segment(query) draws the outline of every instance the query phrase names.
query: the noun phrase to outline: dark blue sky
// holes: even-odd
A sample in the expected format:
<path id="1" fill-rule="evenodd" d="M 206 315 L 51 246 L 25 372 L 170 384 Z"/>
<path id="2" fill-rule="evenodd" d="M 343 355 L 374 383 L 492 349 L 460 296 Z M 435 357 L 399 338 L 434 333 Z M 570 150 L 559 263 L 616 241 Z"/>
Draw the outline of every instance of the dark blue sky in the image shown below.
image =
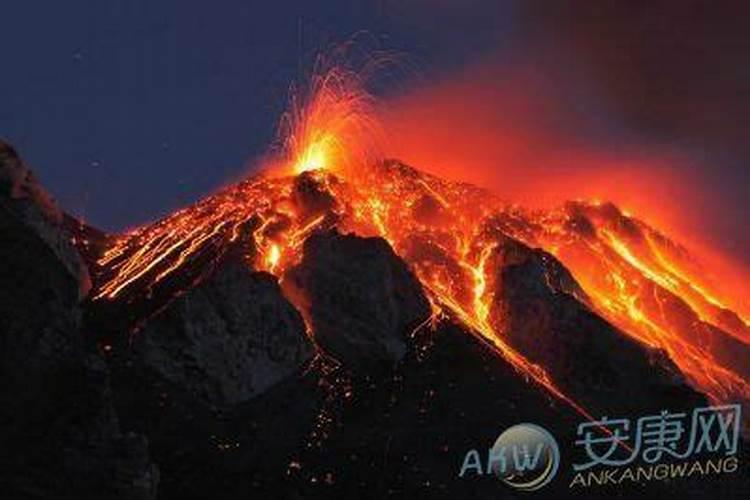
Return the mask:
<path id="1" fill-rule="evenodd" d="M 600 1 L 581 4 L 501 0 L 371 0 L 276 1 L 226 0 L 211 3 L 195 0 L 72 0 L 68 1 L 8 0 L 3 5 L 0 53 L 2 57 L 0 135 L 14 144 L 65 209 L 100 227 L 114 230 L 151 220 L 192 201 L 247 171 L 249 161 L 266 152 L 274 137 L 277 120 L 286 103 L 290 84 L 311 61 L 317 50 L 345 40 L 358 31 L 367 31 L 379 48 L 404 53 L 420 78 L 395 82 L 399 89 L 456 73 L 474 61 L 500 53 L 531 62 L 539 78 L 579 116 L 596 117 L 591 128 L 614 136 L 626 131 L 629 138 L 676 147 L 705 165 L 700 173 L 721 202 L 711 230 L 726 237 L 726 247 L 738 254 L 750 252 L 748 165 L 750 153 L 750 37 L 745 25 L 748 15 L 746 2 L 716 2 L 692 0 Z"/>
<path id="2" fill-rule="evenodd" d="M 347 39 L 357 31 L 366 30 L 381 48 L 407 52 L 421 67 L 440 70 L 460 62 L 466 53 L 494 46 L 503 35 L 501 9 L 492 8 L 493 18 L 468 19 L 473 29 L 470 36 L 456 36 L 458 19 L 446 17 L 454 32 L 402 22 L 409 8 L 390 8 L 387 3 L 351 0 L 312 2 L 227 0 L 209 3 L 193 0 L 129 0 L 125 1 L 75 0 L 68 2 L 25 0 L 4 3 L 0 44 L 4 69 L 0 84 L 0 95 L 6 96 L 0 112 L 0 134 L 19 149 L 63 207 L 102 227 L 113 229 L 145 221 L 191 201 L 239 174 L 251 158 L 265 152 L 274 137 L 276 124 L 288 96 L 289 85 L 310 62 L 316 50 Z"/>

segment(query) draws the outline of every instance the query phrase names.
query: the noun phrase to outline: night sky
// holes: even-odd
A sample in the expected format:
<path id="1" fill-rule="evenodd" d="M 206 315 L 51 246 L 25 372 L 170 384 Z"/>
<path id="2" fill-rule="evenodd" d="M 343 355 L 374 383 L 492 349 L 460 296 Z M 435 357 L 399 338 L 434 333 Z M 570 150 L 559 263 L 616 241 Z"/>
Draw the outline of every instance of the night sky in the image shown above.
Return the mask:
<path id="1" fill-rule="evenodd" d="M 548 92 L 569 103 L 562 118 L 604 143 L 636 142 L 679 150 L 694 160 L 685 164 L 686 175 L 712 190 L 711 222 L 702 227 L 727 250 L 744 258 L 750 250 L 747 165 L 750 160 L 750 36 L 746 3 L 681 1 L 517 2 L 494 0 L 273 1 L 231 0 L 210 3 L 194 0 L 73 0 L 66 2 L 11 0 L 3 3 L 0 49 L 2 53 L 0 136 L 13 143 L 65 209 L 104 229 L 116 230 L 152 220 L 190 202 L 251 170 L 254 159 L 266 152 L 274 138 L 278 117 L 286 105 L 290 82 L 304 74 L 317 51 L 365 30 L 378 48 L 404 54 L 413 70 L 388 79 L 379 89 L 385 99 L 461 73 L 479 61 L 493 61 L 500 69 L 528 58 Z"/>

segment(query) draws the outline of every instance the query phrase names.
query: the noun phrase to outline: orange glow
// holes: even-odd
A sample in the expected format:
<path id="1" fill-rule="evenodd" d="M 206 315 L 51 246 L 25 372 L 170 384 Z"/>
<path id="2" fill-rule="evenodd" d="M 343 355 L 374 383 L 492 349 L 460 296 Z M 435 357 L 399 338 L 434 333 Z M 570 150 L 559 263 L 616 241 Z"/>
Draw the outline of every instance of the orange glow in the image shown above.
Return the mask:
<path id="1" fill-rule="evenodd" d="M 389 133 L 388 156 L 450 180 L 472 183 L 491 190 L 501 199 L 530 208 L 550 209 L 569 200 L 610 201 L 658 227 L 668 229 L 670 236 L 687 243 L 718 243 L 710 240 L 693 241 L 697 234 L 710 234 L 716 218 L 722 216 L 720 195 L 706 188 L 707 180 L 699 175 L 696 161 L 678 150 L 627 140 L 629 130 L 622 131 L 611 123 L 596 106 L 596 93 L 554 82 L 532 62 L 515 59 L 511 66 L 489 59 L 469 66 L 457 73 L 389 99 L 378 108 Z M 581 103 L 575 92 L 586 93 Z M 746 286 L 744 295 L 750 298 L 750 287 Z"/>
<path id="2" fill-rule="evenodd" d="M 267 267 L 270 272 L 274 272 L 279 263 L 279 261 L 281 256 L 279 246 L 276 244 L 272 244 L 268 253 L 265 259 Z"/>
<path id="3" fill-rule="evenodd" d="M 447 180 L 381 158 L 380 128 L 372 112 L 372 99 L 360 86 L 355 73 L 335 68 L 314 79 L 309 93 L 293 97 L 290 112 L 281 120 L 285 146 L 281 168 L 274 166 L 274 176 L 257 175 L 157 222 L 116 238 L 100 259 L 95 300 L 115 300 L 134 294 L 146 295 L 176 277 L 178 270 L 200 263 L 217 261 L 232 248 L 242 248 L 252 268 L 272 273 L 283 281 L 286 270 L 299 261 L 303 240 L 314 231 L 332 227 L 364 236 L 381 236 L 409 264 L 427 292 L 435 317 L 447 317 L 466 326 L 466 330 L 493 349 L 517 370 L 586 416 L 586 410 L 562 392 L 543 367 L 530 362 L 507 342 L 502 319 L 493 314 L 497 245 L 506 235 L 552 253 L 569 268 L 588 295 L 589 306 L 646 347 L 664 349 L 693 386 L 719 401 L 750 400 L 750 387 L 732 360 L 732 345 L 750 343 L 750 323 L 732 310 L 747 297 L 717 286 L 690 252 L 634 216 L 627 215 L 609 203 L 578 201 L 555 208 L 525 210 L 499 200 L 494 194 L 462 182 Z M 496 146 L 483 134 L 473 137 L 470 122 L 453 127 L 450 140 L 431 135 L 429 116 L 419 117 L 429 142 L 412 149 L 430 159 L 466 140 L 476 147 L 465 170 L 471 179 L 471 164 Z M 531 183 L 543 193 L 563 194 L 570 186 L 561 174 Z M 491 130 L 501 147 L 513 152 L 513 141 Z M 525 180 L 516 169 L 508 180 L 517 187 Z M 582 182 L 588 179 L 582 173 L 569 182 Z M 597 176 L 619 178 L 605 169 Z M 587 159 L 593 162 L 605 157 L 595 155 Z"/>
<path id="4" fill-rule="evenodd" d="M 300 158 L 295 164 L 294 172 L 301 173 L 312 170 L 324 169 L 328 163 L 328 156 L 327 152 L 332 146 L 331 144 L 332 140 L 329 135 L 321 139 L 317 142 L 313 144 L 306 150 L 302 154 Z"/>

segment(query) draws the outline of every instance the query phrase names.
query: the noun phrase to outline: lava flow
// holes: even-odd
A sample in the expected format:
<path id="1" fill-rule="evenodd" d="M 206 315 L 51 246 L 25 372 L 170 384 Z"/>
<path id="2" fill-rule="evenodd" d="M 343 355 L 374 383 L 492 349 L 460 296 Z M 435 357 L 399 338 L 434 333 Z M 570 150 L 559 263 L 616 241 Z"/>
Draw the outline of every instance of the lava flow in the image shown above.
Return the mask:
<path id="1" fill-rule="evenodd" d="M 522 373 L 585 415 L 585 409 L 563 393 L 542 366 L 532 363 L 507 342 L 502 319 L 493 314 L 495 250 L 501 241 L 511 238 L 554 254 L 573 274 L 587 295 L 578 298 L 645 346 L 665 351 L 694 387 L 718 401 L 750 401 L 746 360 L 741 356 L 750 341 L 750 324 L 728 307 L 714 287 L 701 281 L 701 270 L 687 251 L 644 223 L 608 204 L 573 202 L 551 211 L 526 211 L 502 202 L 486 191 L 467 184 L 446 181 L 382 157 L 381 128 L 373 117 L 371 97 L 359 87 L 355 74 L 335 69 L 314 80 L 311 91 L 292 101 L 292 111 L 282 119 L 283 155 L 264 172 L 156 222 L 113 238 L 98 261 L 95 299 L 101 301 L 130 300 L 151 295 L 182 275 L 182 270 L 206 267 L 234 249 L 240 249 L 251 267 L 276 275 L 283 284 L 285 272 L 300 259 L 303 240 L 314 231 L 336 227 L 340 231 L 384 238 L 419 278 L 433 306 L 434 316 L 445 316 L 459 322 Z M 191 275 L 192 280 L 201 280 L 201 273 Z"/>

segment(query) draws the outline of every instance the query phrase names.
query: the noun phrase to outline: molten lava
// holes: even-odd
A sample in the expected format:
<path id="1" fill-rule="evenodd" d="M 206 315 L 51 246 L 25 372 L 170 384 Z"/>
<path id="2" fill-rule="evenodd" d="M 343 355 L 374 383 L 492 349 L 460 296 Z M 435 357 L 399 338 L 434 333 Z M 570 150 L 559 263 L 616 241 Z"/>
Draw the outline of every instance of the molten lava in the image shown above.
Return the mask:
<path id="1" fill-rule="evenodd" d="M 270 171 L 230 187 L 164 219 L 112 239 L 99 260 L 95 299 L 108 302 L 147 296 L 164 283 L 177 277 L 181 269 L 214 262 L 233 249 L 241 249 L 251 267 L 276 275 L 283 284 L 285 272 L 300 259 L 303 240 L 314 231 L 335 227 L 342 231 L 384 238 L 412 269 L 424 287 L 433 306 L 434 316 L 458 321 L 522 373 L 586 416 L 586 410 L 563 393 L 543 368 L 529 361 L 507 342 L 502 319 L 493 318 L 490 312 L 496 291 L 493 285 L 493 254 L 500 240 L 510 237 L 553 254 L 571 271 L 588 296 L 578 298 L 645 346 L 665 350 L 694 387 L 718 401 L 750 401 L 750 390 L 743 367 L 736 366 L 733 351 L 750 343 L 750 323 L 728 307 L 715 286 L 705 281 L 699 264 L 685 249 L 635 217 L 623 214 L 614 205 L 573 201 L 558 209 L 527 211 L 501 202 L 489 192 L 464 183 L 447 181 L 380 157 L 379 127 L 373 118 L 371 97 L 357 86 L 355 75 L 336 68 L 315 79 L 308 94 L 292 100 L 292 109 L 281 122 L 285 139 L 282 159 Z"/>

